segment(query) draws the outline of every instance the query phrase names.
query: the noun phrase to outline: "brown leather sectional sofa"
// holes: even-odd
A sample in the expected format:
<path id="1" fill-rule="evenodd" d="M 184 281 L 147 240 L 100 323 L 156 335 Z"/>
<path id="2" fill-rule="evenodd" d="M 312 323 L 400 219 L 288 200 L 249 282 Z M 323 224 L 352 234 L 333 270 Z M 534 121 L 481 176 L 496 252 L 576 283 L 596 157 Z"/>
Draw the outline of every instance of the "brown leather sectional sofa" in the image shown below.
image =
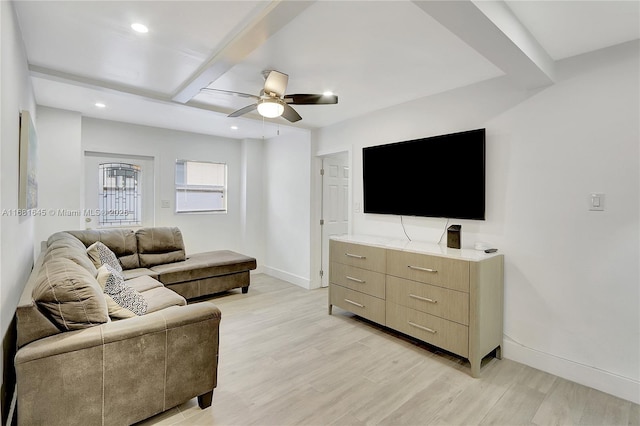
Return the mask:
<path id="1" fill-rule="evenodd" d="M 180 231 L 176 228 L 144 228 L 137 231 L 119 229 L 59 232 L 51 236 L 35 264 L 17 308 L 17 353 L 15 357 L 18 423 L 24 425 L 44 424 L 129 425 L 171 408 L 197 396 L 201 408 L 209 407 L 217 382 L 218 349 L 220 310 L 210 302 L 187 303 L 185 299 L 239 287 L 249 289 L 249 269 L 256 269 L 255 259 L 225 251 L 186 256 Z M 144 297 L 147 307 L 145 314 L 124 319 L 113 319 L 97 278 L 98 270 L 87 254 L 87 247 L 99 240 L 114 252 L 122 266 L 125 283 Z"/>

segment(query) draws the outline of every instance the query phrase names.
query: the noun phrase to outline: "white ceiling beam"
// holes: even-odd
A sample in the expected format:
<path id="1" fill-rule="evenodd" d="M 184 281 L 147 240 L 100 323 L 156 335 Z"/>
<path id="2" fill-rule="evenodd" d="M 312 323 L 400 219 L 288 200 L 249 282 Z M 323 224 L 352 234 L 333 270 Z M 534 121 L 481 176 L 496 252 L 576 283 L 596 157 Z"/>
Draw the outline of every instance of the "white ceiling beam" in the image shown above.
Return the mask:
<path id="1" fill-rule="evenodd" d="M 200 90 L 219 78 L 234 66 L 239 63 L 269 38 L 310 6 L 315 1 L 289 1 L 279 0 L 272 2 L 265 8 L 245 26 L 232 33 L 222 49 L 214 54 L 212 58 L 201 67 L 187 80 L 173 97 L 176 102 L 185 103 L 198 94 Z"/>
<path id="2" fill-rule="evenodd" d="M 513 13 L 503 1 L 480 1 L 464 0 L 462 1 L 412 1 L 420 8 L 499 68 L 516 83 L 528 89 L 545 86 L 553 83 L 555 78 L 555 62 Z"/>
<path id="3" fill-rule="evenodd" d="M 172 101 L 167 95 L 158 92 L 142 89 L 138 87 L 126 85 L 69 73 L 62 71 L 31 64 L 28 67 L 31 76 L 54 81 L 61 82 L 96 90 L 109 91 L 109 92 L 122 93 L 160 101 Z"/>
<path id="4" fill-rule="evenodd" d="M 68 73 L 61 71 L 35 65 L 29 65 L 30 76 L 39 78 L 94 90 L 122 95 L 135 96 L 153 102 L 170 105 L 176 105 L 210 111 L 226 115 L 232 112 L 233 109 L 219 107 L 214 105 L 196 102 L 179 103 L 174 101 L 168 96 L 162 93 L 141 89 L 137 87 L 125 85 Z"/>

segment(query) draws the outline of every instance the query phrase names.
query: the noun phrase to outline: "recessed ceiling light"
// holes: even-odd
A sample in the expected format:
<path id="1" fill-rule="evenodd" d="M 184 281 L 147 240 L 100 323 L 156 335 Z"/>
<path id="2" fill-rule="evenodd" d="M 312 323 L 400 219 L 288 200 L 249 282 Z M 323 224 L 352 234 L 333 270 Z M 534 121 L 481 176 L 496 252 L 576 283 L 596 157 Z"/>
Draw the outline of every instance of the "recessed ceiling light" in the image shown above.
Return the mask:
<path id="1" fill-rule="evenodd" d="M 233 126 L 230 127 L 230 129 L 234 130 L 238 130 L 238 126 L 233 125 Z"/>
<path id="2" fill-rule="evenodd" d="M 96 107 L 101 108 L 105 108 L 106 106 L 105 104 L 100 102 L 96 102 L 95 105 Z"/>
<path id="3" fill-rule="evenodd" d="M 331 96 L 335 94 L 331 91 L 325 91 L 324 93 L 323 91 L 323 96 Z"/>
<path id="4" fill-rule="evenodd" d="M 137 23 L 133 23 L 131 26 L 132 29 L 137 32 L 142 33 L 146 33 L 149 31 L 147 26 L 143 25 L 145 24 Z"/>

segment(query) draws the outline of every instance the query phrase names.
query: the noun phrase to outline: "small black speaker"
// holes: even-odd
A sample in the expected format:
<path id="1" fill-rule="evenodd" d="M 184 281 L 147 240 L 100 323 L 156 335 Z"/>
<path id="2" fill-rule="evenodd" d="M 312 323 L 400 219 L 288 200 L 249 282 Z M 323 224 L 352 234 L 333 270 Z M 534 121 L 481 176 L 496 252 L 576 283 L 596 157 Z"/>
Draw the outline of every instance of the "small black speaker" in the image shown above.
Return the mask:
<path id="1" fill-rule="evenodd" d="M 461 249 L 461 225 L 452 225 L 447 228 L 447 247 L 450 248 Z"/>

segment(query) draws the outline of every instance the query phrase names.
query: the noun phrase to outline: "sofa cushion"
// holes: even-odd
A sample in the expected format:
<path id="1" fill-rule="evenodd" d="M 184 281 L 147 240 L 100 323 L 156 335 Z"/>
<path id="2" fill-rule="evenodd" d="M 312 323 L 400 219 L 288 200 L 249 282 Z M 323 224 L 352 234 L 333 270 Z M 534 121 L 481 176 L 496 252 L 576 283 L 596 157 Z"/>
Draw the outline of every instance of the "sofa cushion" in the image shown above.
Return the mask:
<path id="1" fill-rule="evenodd" d="M 143 294 L 148 303 L 148 308 L 147 313 L 155 312 L 171 306 L 183 306 L 187 304 L 184 298 L 175 292 L 162 286 L 146 290 Z"/>
<path id="2" fill-rule="evenodd" d="M 104 291 L 107 294 L 120 306 L 138 315 L 144 315 L 147 311 L 148 306 L 147 302 L 142 294 L 127 284 L 124 279 L 121 273 L 113 268 L 108 264 L 104 264 L 98 270 L 97 281 Z"/>
<path id="3" fill-rule="evenodd" d="M 105 323 L 109 320 L 106 302 L 103 296 L 102 291 L 96 279 L 85 269 L 70 259 L 64 258 L 54 258 L 44 263 L 38 275 L 33 293 L 33 297 L 38 307 L 42 309 L 61 330 L 73 330 L 91 327 L 97 324 Z"/>
<path id="4" fill-rule="evenodd" d="M 131 279 L 125 281 L 125 283 L 133 288 L 137 291 L 142 293 L 153 288 L 163 287 L 163 284 L 153 278 L 149 276 L 141 276 Z"/>
<path id="5" fill-rule="evenodd" d="M 154 266 L 149 269 L 158 275 L 158 280 L 165 285 L 201 279 L 256 269 L 256 259 L 232 251 L 224 250 L 192 254 L 185 261 Z"/>
<path id="6" fill-rule="evenodd" d="M 98 241 L 86 248 L 86 253 L 93 263 L 96 268 L 100 268 L 102 265 L 106 264 L 118 272 L 122 273 L 123 269 L 118 259 L 114 253 L 103 242 Z"/>
<path id="7" fill-rule="evenodd" d="M 66 258 L 71 260 L 88 271 L 94 278 L 98 270 L 91 260 L 87 255 L 86 250 L 81 242 L 68 234 L 69 239 L 59 239 L 54 241 L 49 244 L 45 253 L 44 261 L 46 262 L 54 258 Z"/>
<path id="8" fill-rule="evenodd" d="M 185 260 L 185 252 L 182 234 L 180 230 L 176 227 L 151 227 L 149 228 L 140 228 L 136 233 L 138 252 L 141 267 L 149 268 L 153 266 L 181 261 Z"/>
<path id="9" fill-rule="evenodd" d="M 139 277 L 144 276 L 148 276 L 155 279 L 157 278 L 157 273 L 154 272 L 147 268 L 136 268 L 132 269 L 127 269 L 123 270 L 123 275 L 126 280 L 130 280 Z"/>
<path id="10" fill-rule="evenodd" d="M 114 252 L 124 269 L 131 269 L 140 267 L 137 250 L 137 240 L 134 231 L 130 229 L 118 229 L 83 230 L 71 231 L 66 232 L 77 238 L 87 247 L 98 241 L 102 242 Z"/>
<path id="11" fill-rule="evenodd" d="M 53 234 L 47 239 L 47 247 L 51 246 L 54 242 L 63 241 L 70 246 L 74 246 L 80 249 L 86 248 L 86 246 L 77 238 L 68 232 L 64 231 L 60 231 Z"/>

